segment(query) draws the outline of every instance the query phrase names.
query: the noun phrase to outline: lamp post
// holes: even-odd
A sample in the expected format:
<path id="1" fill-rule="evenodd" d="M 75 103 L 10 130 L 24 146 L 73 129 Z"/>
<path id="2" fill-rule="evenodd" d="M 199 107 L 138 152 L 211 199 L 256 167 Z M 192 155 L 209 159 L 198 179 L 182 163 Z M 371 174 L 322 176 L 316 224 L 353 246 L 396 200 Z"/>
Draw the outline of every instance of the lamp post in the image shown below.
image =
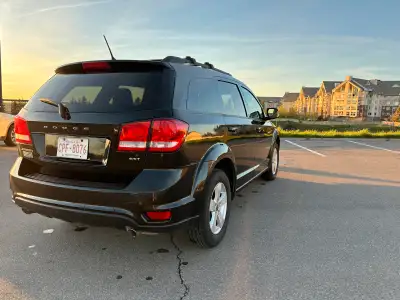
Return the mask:
<path id="1" fill-rule="evenodd" d="M 2 74 L 1 57 L 1 41 L 0 44 L 0 112 L 2 111 L 3 107 L 3 102 L 2 85 Z"/>

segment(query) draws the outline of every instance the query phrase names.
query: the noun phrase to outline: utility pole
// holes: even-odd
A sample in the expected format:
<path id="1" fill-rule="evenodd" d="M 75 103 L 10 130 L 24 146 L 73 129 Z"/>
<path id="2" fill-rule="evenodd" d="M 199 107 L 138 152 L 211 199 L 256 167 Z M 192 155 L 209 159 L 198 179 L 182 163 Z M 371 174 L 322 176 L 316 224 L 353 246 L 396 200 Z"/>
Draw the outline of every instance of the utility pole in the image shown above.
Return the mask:
<path id="1" fill-rule="evenodd" d="M 3 107 L 3 102 L 2 85 L 2 74 L 1 57 L 1 41 L 0 44 L 0 111 L 2 111 Z"/>

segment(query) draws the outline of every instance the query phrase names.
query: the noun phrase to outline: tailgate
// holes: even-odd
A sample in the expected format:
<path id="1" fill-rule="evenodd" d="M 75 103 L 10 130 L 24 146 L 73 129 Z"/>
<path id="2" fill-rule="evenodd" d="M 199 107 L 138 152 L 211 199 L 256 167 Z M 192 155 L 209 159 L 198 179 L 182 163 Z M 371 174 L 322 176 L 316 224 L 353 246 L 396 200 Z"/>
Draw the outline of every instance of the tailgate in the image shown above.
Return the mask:
<path id="1" fill-rule="evenodd" d="M 124 124 L 149 120 L 155 118 L 171 117 L 173 81 L 170 70 L 164 70 L 162 66 L 142 63 L 113 63 L 109 62 L 106 70 L 93 70 L 89 72 L 79 64 L 58 69 L 59 73 L 49 80 L 32 98 L 19 115 L 28 133 L 22 133 L 21 137 L 31 137 L 31 141 L 20 141 L 20 155 L 30 160 L 21 170 L 27 174 L 35 174 L 87 181 L 101 181 L 108 182 L 117 181 L 123 178 L 127 183 L 143 170 L 146 164 L 146 151 L 119 151 L 118 146 L 121 129 Z M 68 115 L 61 113 L 60 105 L 68 110 Z"/>

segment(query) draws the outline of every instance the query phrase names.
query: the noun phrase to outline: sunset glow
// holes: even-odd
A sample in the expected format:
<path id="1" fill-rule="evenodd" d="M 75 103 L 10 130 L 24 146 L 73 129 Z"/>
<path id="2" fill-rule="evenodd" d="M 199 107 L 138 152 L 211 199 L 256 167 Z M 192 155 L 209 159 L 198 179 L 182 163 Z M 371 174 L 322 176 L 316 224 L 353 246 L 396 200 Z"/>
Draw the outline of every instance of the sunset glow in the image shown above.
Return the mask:
<path id="1" fill-rule="evenodd" d="M 400 78 L 400 70 L 394 67 L 393 61 L 396 57 L 400 44 L 390 32 L 396 28 L 395 24 L 383 28 L 388 22 L 379 23 L 379 19 L 396 20 L 390 16 L 396 9 L 374 14 L 377 26 L 367 31 L 372 2 L 358 5 L 361 1 L 348 2 L 338 1 L 346 4 L 347 9 L 342 11 L 341 22 L 331 22 L 335 8 L 312 0 L 296 2 L 251 1 L 252 5 L 238 2 L 230 6 L 212 1 L 188 13 L 188 2 L 180 0 L 167 1 L 89 0 L 59 1 L 3 0 L 0 4 L 0 35 L 3 51 L 3 81 L 5 98 L 29 98 L 53 73 L 55 68 L 61 64 L 81 60 L 108 59 L 109 55 L 101 35 L 106 34 L 117 58 L 136 59 L 161 58 L 170 55 L 183 56 L 190 55 L 201 61 L 211 61 L 215 66 L 228 71 L 248 83 L 257 94 L 268 96 L 282 96 L 285 91 L 298 90 L 301 85 L 316 86 L 323 80 L 339 80 L 350 74 L 362 78 Z M 365 15 L 353 24 L 353 15 Z M 393 6 L 398 6 L 398 2 L 393 2 Z"/>

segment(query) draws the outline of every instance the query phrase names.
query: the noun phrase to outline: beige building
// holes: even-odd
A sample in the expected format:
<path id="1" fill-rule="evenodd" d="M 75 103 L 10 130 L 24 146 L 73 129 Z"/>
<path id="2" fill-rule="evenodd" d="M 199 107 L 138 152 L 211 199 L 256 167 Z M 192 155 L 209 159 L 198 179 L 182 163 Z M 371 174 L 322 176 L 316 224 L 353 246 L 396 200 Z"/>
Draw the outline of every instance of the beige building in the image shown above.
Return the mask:
<path id="1" fill-rule="evenodd" d="M 334 89 L 332 99 L 332 107 L 331 116 L 334 117 L 341 116 L 353 118 L 359 118 L 377 120 L 390 118 L 390 117 L 400 104 L 400 81 L 382 81 L 378 79 L 360 79 L 347 76 L 345 81 Z"/>
<path id="2" fill-rule="evenodd" d="M 341 83 L 340 81 L 323 81 L 316 95 L 313 100 L 315 103 L 312 105 L 316 108 L 315 109 L 314 113 L 319 117 L 326 118 L 330 116 L 331 108 L 332 93 L 333 89 Z"/>
<path id="3" fill-rule="evenodd" d="M 281 102 L 281 106 L 285 111 L 289 112 L 296 109 L 295 108 L 296 100 L 298 99 L 299 95 L 299 93 L 294 93 L 286 92 L 282 98 Z"/>
<path id="4" fill-rule="evenodd" d="M 266 109 L 271 108 L 278 108 L 278 106 L 280 106 L 282 98 L 280 97 L 257 97 L 262 105 L 264 110 L 266 111 Z"/>
<path id="5" fill-rule="evenodd" d="M 400 81 L 384 81 L 377 79 L 363 79 L 347 76 L 344 81 L 322 81 L 320 88 L 310 87 L 302 87 L 293 106 L 297 114 L 308 116 L 316 116 L 325 118 L 332 117 L 330 118 L 340 117 L 368 119 L 377 121 L 389 119 L 400 105 Z M 285 106 L 285 95 L 282 102 Z"/>
<path id="6" fill-rule="evenodd" d="M 295 108 L 296 106 L 296 112 L 300 115 L 309 115 L 316 111 L 316 107 L 314 98 L 319 89 L 320 88 L 314 87 L 302 87 L 300 91 L 299 95 L 296 101 Z"/>
<path id="7" fill-rule="evenodd" d="M 366 95 L 373 90 L 368 89 L 361 84 L 365 81 L 363 79 L 353 78 L 351 76 L 347 76 L 345 80 L 334 89 L 332 93 L 331 109 L 330 116 L 333 117 L 349 117 L 354 118 L 359 117 L 365 114 L 365 109 Z"/>

